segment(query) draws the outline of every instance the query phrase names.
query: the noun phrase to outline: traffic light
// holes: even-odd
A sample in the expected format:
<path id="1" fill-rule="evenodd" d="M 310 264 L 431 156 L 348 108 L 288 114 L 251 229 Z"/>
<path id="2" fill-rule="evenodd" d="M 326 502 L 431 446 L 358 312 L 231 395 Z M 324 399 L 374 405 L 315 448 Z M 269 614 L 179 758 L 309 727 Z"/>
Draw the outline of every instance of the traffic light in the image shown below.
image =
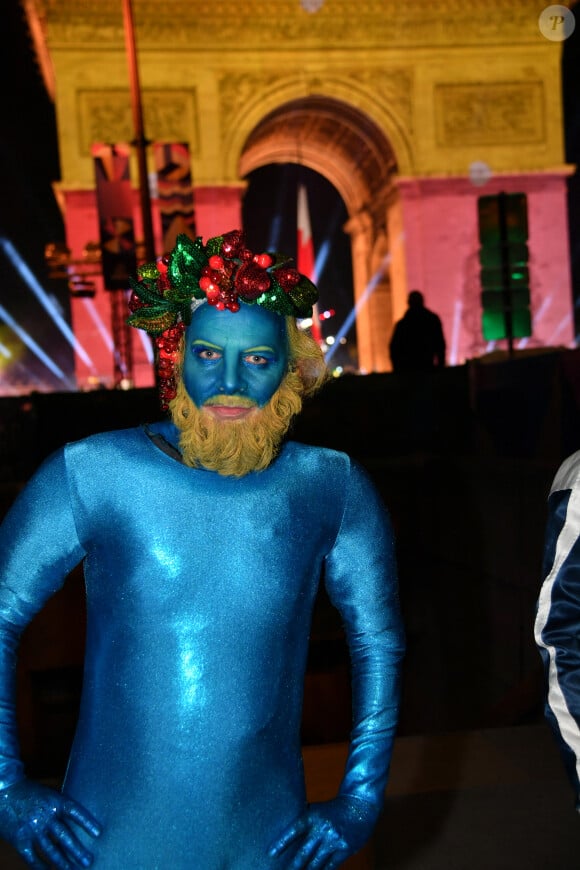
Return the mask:
<path id="1" fill-rule="evenodd" d="M 531 336 L 530 294 L 529 289 L 527 199 L 525 194 L 500 194 L 492 196 L 479 197 L 478 202 L 479 240 L 481 245 L 479 255 L 481 270 L 482 331 L 485 340 L 509 339 Z"/>

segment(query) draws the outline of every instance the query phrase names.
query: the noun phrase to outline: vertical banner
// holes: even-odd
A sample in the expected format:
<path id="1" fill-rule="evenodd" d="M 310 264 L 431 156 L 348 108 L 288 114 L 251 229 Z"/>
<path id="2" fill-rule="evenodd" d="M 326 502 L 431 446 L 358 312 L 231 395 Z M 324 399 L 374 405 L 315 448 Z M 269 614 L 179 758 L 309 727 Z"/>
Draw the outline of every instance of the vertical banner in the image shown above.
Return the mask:
<path id="1" fill-rule="evenodd" d="M 136 256 L 133 213 L 133 198 L 129 174 L 129 160 L 130 150 L 128 145 L 107 145 L 95 144 L 91 150 L 94 160 L 103 275 L 105 290 L 127 290 L 129 277 L 136 274 Z"/>
<path id="2" fill-rule="evenodd" d="M 300 184 L 298 188 L 297 211 L 297 268 L 299 272 L 305 275 L 315 284 L 317 283 L 314 248 L 312 236 L 307 196 L 306 185 Z M 318 305 L 313 305 L 313 323 L 311 329 L 312 336 L 317 342 L 322 343 L 322 333 L 320 327 Z"/>
<path id="3" fill-rule="evenodd" d="M 174 247 L 177 235 L 183 233 L 192 238 L 196 237 L 194 202 L 188 143 L 154 143 L 153 148 L 157 178 L 159 211 L 161 219 L 163 242 L 163 251 L 169 251 Z"/>

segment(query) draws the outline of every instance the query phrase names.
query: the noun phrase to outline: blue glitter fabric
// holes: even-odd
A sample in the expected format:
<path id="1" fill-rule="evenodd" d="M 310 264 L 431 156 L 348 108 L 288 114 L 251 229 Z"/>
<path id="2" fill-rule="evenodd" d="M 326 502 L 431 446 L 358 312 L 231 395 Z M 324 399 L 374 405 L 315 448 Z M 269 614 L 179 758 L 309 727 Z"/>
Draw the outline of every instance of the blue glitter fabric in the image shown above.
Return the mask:
<path id="1" fill-rule="evenodd" d="M 103 833 L 94 840 L 59 807 L 55 811 L 94 855 L 97 869 L 248 870 L 318 866 L 335 867 L 366 840 L 381 809 L 397 716 L 399 667 L 403 642 L 396 587 L 392 533 L 386 512 L 366 474 L 344 454 L 287 442 L 269 469 L 237 479 L 187 467 L 157 447 L 142 427 L 94 436 L 63 448 L 46 462 L 20 496 L 3 524 L 0 539 L 0 786 L 0 833 L 19 847 L 2 804 L 26 782 L 18 756 L 10 675 L 18 635 L 77 563 L 84 559 L 88 615 L 85 672 L 81 710 L 63 791 L 99 821 Z M 322 572 L 330 598 L 342 615 L 352 656 L 354 721 L 349 756 L 337 803 L 328 806 L 346 840 L 349 827 L 363 831 L 326 863 L 312 863 L 299 850 L 307 826 L 330 827 L 307 815 L 299 735 L 304 674 L 313 605 Z"/>

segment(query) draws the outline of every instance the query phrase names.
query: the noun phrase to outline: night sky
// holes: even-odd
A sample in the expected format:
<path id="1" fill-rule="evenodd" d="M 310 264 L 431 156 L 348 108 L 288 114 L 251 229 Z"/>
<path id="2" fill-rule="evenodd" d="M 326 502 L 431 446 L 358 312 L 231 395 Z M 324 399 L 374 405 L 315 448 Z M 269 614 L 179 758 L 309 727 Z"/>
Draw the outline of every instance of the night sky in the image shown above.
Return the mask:
<path id="1" fill-rule="evenodd" d="M 574 33 L 564 42 L 562 63 L 563 83 L 563 104 L 567 163 L 580 167 L 580 4 L 576 3 L 576 27 Z M 571 270 L 575 308 L 576 336 L 580 336 L 580 171 L 578 170 L 568 181 L 568 200 L 570 247 L 571 251 Z"/>
<path id="2" fill-rule="evenodd" d="M 2 109 L 0 136 L 0 239 L 8 239 L 42 285 L 57 298 L 63 316 L 68 317 L 68 294 L 61 282 L 48 282 L 43 249 L 48 242 L 64 239 L 64 231 L 59 211 L 51 189 L 51 182 L 59 178 L 58 154 L 54 110 L 37 67 L 23 12 L 16 0 L 2 0 L 2 50 L 0 54 L 0 82 Z M 4 253 L 0 249 L 0 303 L 42 348 L 46 350 L 65 374 L 72 374 L 73 360 L 70 348 Z M 0 339 L 14 354 L 9 368 L 18 379 L 28 376 L 33 386 L 62 389 L 62 381 L 52 376 L 44 364 L 30 351 L 23 351 L 22 345 L 7 327 L 0 325 Z M 1 364 L 7 359 L 0 354 L 0 378 L 4 377 Z"/>

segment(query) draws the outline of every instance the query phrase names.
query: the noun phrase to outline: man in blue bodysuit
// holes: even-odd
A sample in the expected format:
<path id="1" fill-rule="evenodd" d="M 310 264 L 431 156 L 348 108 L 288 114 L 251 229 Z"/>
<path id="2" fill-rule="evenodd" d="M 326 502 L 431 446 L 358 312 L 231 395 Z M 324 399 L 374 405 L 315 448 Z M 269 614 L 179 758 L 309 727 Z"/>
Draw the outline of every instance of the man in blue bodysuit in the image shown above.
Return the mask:
<path id="1" fill-rule="evenodd" d="M 133 288 L 131 323 L 157 336 L 161 392 L 172 417 L 152 425 L 96 435 L 64 447 L 47 460 L 15 502 L 0 531 L 0 835 L 12 843 L 30 866 L 68 868 L 93 865 L 100 870 L 293 870 L 337 867 L 368 841 L 382 807 L 396 723 L 403 638 L 397 596 L 392 533 L 385 509 L 365 473 L 344 454 L 283 439 L 291 419 L 326 377 L 318 345 L 296 326 L 295 317 L 307 315 L 317 294 L 314 286 L 277 255 L 248 252 L 241 233 L 234 231 L 206 242 L 180 237 L 170 256 L 142 268 Z M 18 754 L 13 701 L 15 652 L 20 632 L 80 561 L 84 567 L 87 603 L 87 640 L 81 709 L 62 793 L 27 780 Z M 353 724 L 345 773 L 336 799 L 316 805 L 306 802 L 300 743 L 302 693 L 312 609 L 321 576 L 343 620 L 352 660 Z"/>

